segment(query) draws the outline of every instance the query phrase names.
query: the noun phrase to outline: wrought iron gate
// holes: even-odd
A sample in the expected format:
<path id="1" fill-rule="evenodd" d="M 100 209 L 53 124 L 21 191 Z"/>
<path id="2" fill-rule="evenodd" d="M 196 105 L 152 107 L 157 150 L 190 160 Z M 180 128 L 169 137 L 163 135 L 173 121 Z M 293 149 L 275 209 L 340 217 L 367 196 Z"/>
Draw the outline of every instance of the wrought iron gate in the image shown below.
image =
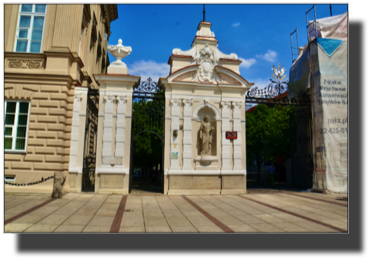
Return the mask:
<path id="1" fill-rule="evenodd" d="M 86 122 L 85 132 L 83 160 L 82 186 L 82 191 L 94 192 L 95 184 L 96 153 L 97 134 L 98 126 L 98 113 L 99 95 L 98 90 L 93 89 L 89 89 L 87 96 Z"/>
<path id="2" fill-rule="evenodd" d="M 129 192 L 131 192 L 133 182 L 134 168 L 134 156 L 135 142 L 137 137 L 145 133 L 152 135 L 155 139 L 160 141 L 162 146 L 162 151 L 160 171 L 161 182 L 163 182 L 164 149 L 164 131 L 165 97 L 164 93 L 157 88 L 157 83 L 153 82 L 151 78 L 142 82 L 140 86 L 135 89 L 133 93 L 131 136 L 130 165 L 129 184 L 130 188 Z M 157 172 L 158 166 L 156 169 L 156 174 Z"/>
<path id="3" fill-rule="evenodd" d="M 288 88 L 287 82 L 282 80 L 283 78 L 284 70 L 280 70 L 279 66 L 277 71 L 275 67 L 272 69 L 275 73 L 275 80 L 270 79 L 272 83 L 266 88 L 260 90 L 256 87 L 246 92 L 246 103 L 264 104 L 270 107 L 276 105 L 291 106 L 295 106 L 295 113 L 289 117 L 289 126 L 290 132 L 289 134 L 291 150 L 291 179 L 293 187 L 304 189 L 312 188 L 313 178 L 312 128 L 311 103 L 308 98 L 304 98 L 301 100 L 293 100 L 289 99 L 287 94 Z"/>
<path id="4" fill-rule="evenodd" d="M 311 110 L 310 106 L 296 106 L 296 110 L 295 115 L 290 117 L 291 131 L 290 137 L 291 137 L 292 165 L 292 176 L 293 186 L 303 189 L 308 189 L 312 188 L 313 182 L 313 176 L 312 131 L 312 121 Z"/>

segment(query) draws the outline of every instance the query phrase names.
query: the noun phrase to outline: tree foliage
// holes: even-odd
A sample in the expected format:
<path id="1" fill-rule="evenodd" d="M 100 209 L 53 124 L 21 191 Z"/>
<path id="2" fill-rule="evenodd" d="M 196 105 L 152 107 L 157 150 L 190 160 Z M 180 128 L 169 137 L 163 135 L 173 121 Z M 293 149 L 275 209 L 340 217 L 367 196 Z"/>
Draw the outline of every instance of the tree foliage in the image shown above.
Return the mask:
<path id="1" fill-rule="evenodd" d="M 262 162 L 269 161 L 274 162 L 278 154 L 281 154 L 285 159 L 289 158 L 291 154 L 290 133 L 290 116 L 296 112 L 294 106 L 284 106 L 276 105 L 272 108 L 267 107 L 269 106 L 259 104 L 253 111 L 246 114 L 246 133 L 247 159 L 248 165 L 252 165 L 256 159 L 260 172 L 260 166 Z"/>

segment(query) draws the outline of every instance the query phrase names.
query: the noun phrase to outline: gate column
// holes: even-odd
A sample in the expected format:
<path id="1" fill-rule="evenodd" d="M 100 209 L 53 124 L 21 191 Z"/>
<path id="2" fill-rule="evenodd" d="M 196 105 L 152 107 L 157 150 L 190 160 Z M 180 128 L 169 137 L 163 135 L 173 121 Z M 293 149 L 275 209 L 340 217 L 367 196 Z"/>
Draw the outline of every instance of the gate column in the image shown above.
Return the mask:
<path id="1" fill-rule="evenodd" d="M 69 175 L 69 184 L 70 192 L 81 192 L 82 180 L 83 158 L 84 146 L 84 142 L 86 119 L 87 98 L 88 88 L 80 87 L 75 87 L 74 94 L 73 114 L 72 121 L 71 145 L 70 148 Z"/>
<path id="2" fill-rule="evenodd" d="M 158 86 L 165 92 L 165 117 L 167 124 L 165 124 L 165 177 L 164 194 L 174 195 L 245 194 L 246 190 L 245 137 L 245 129 L 243 123 L 245 116 L 244 108 L 242 108 L 246 91 L 253 85 L 240 75 L 239 68 L 241 62 L 236 54 L 224 54 L 218 48 L 218 41 L 211 29 L 211 22 L 201 21 L 198 26 L 196 34 L 193 40 L 191 49 L 184 51 L 177 48 L 173 50 L 168 62 L 170 66 L 170 74 L 165 78 L 159 78 Z M 235 141 L 229 139 L 234 135 L 228 134 L 232 129 L 237 132 L 238 137 Z M 181 99 L 183 104 L 179 105 Z M 192 114 L 190 121 L 190 110 Z"/>
<path id="3" fill-rule="evenodd" d="M 131 147 L 132 101 L 133 88 L 138 86 L 140 81 L 140 77 L 128 75 L 127 65 L 120 60 L 129 54 L 133 50 L 129 47 L 125 47 L 121 45 L 121 39 L 117 46 L 108 46 L 108 51 L 118 59 L 107 68 L 108 73 L 96 75 L 95 78 L 99 85 L 99 125 L 97 149 L 96 171 L 95 188 L 95 193 L 110 194 L 127 194 L 129 190 L 130 152 Z"/>

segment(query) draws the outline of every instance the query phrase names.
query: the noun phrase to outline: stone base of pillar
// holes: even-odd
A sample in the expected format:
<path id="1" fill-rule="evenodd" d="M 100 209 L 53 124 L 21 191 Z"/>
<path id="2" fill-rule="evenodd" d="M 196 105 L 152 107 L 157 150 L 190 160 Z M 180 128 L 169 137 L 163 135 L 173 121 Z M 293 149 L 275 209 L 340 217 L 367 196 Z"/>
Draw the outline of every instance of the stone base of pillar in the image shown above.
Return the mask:
<path id="1" fill-rule="evenodd" d="M 129 192 L 129 174 L 123 173 L 100 173 L 96 176 L 98 176 L 98 180 L 96 184 L 97 184 L 96 193 L 103 194 L 128 194 Z"/>
<path id="2" fill-rule="evenodd" d="M 82 173 L 70 173 L 69 171 L 69 190 L 70 192 L 74 192 L 78 193 L 81 192 L 82 188 Z"/>
<path id="3" fill-rule="evenodd" d="M 222 178 L 222 190 L 221 194 L 245 194 L 246 192 L 246 176 L 244 175 L 223 175 Z"/>

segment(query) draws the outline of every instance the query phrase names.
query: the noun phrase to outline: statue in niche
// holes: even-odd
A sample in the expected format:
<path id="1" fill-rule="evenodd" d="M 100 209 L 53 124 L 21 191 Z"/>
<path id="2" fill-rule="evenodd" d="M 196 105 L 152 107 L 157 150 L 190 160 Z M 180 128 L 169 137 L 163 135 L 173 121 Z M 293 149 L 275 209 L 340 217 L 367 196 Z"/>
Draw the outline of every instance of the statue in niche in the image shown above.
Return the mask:
<path id="1" fill-rule="evenodd" d="M 202 141 L 202 146 L 201 155 L 209 155 L 211 154 L 212 134 L 212 133 L 214 129 L 209 121 L 209 116 L 206 115 L 201 123 L 200 130 L 200 137 Z"/>

